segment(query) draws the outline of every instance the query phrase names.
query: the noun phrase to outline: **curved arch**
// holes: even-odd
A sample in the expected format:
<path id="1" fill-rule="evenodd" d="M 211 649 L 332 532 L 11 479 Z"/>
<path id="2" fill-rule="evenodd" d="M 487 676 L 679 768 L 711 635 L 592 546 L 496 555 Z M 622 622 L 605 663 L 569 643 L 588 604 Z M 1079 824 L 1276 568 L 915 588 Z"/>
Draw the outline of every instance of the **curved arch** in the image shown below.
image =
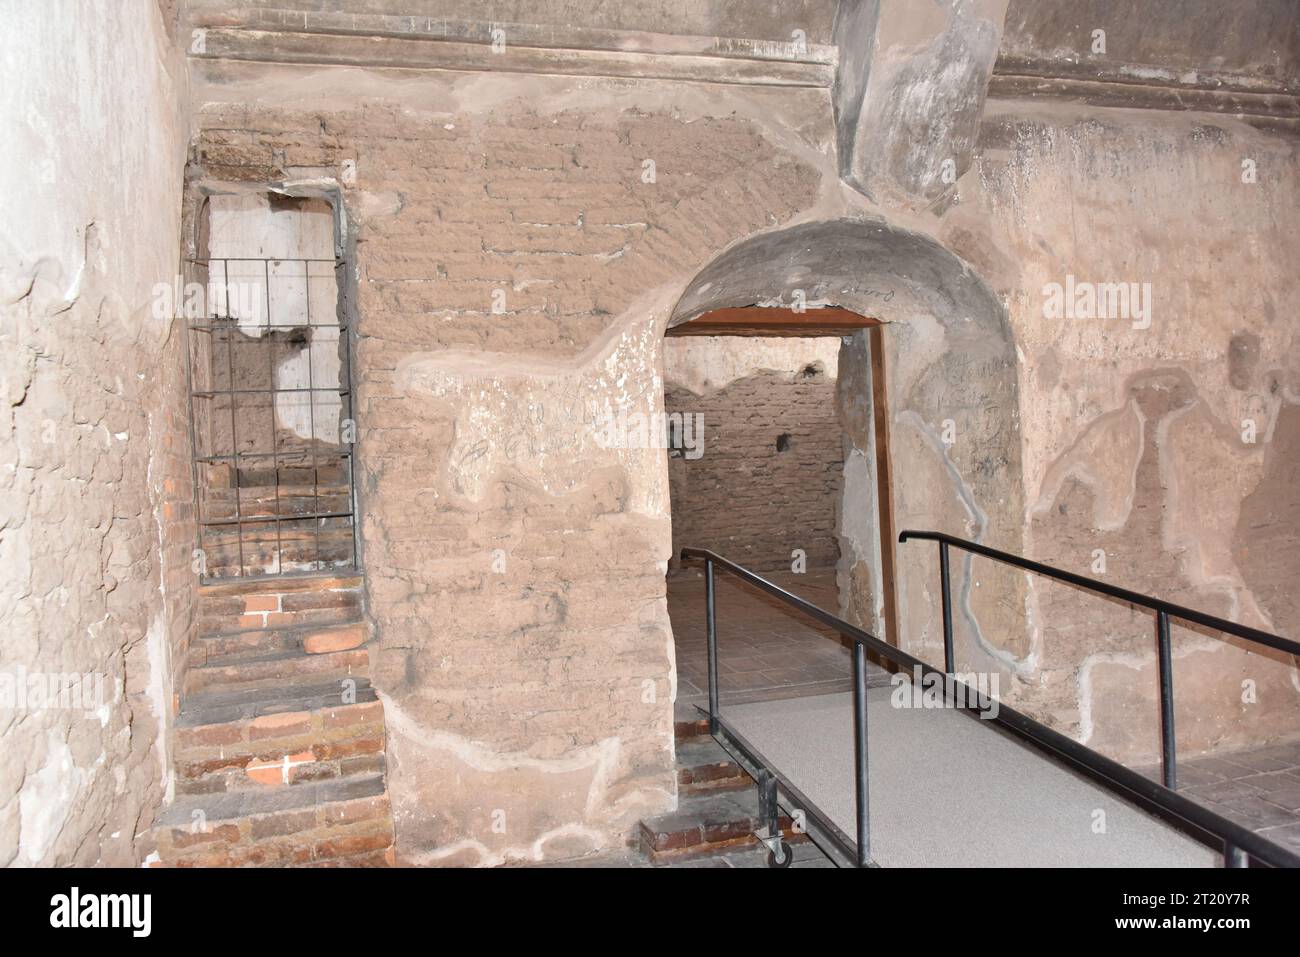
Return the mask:
<path id="1" fill-rule="evenodd" d="M 671 327 L 718 309 L 759 304 L 791 305 L 795 290 L 802 290 L 808 303 L 833 305 L 885 322 L 899 321 L 920 309 L 940 317 L 963 316 L 1010 342 L 1010 331 L 1000 304 L 989 288 L 956 256 L 930 237 L 898 228 L 881 220 L 854 220 L 840 219 L 799 225 L 754 236 L 727 249 L 700 272 L 679 299 L 668 322 Z"/>
<path id="2" fill-rule="evenodd" d="M 811 310 L 830 305 L 880 321 L 880 336 L 862 330 L 842 340 L 838 402 L 845 438 L 844 499 L 839 522 L 841 611 L 846 617 L 878 630 L 885 624 L 885 569 L 893 541 L 881 542 L 881 528 L 930 527 L 1023 552 L 1024 505 L 1015 342 L 1006 314 L 997 297 L 970 267 L 934 239 L 879 220 L 838 219 L 803 224 L 754 236 L 721 253 L 687 286 L 670 315 L 669 329 L 717 310 L 756 306 L 788 309 L 802 299 Z M 958 639 L 969 651 L 958 659 L 963 669 L 1018 670 L 1030 649 L 1023 613 L 1024 580 L 982 568 L 979 582 L 967 556 L 955 581 Z M 898 556 L 897 598 L 900 642 L 918 652 L 937 638 L 936 560 L 929 550 L 913 547 Z M 877 435 L 882 436 L 895 478 L 893 492 L 877 505 Z M 894 522 L 882 521 L 881 507 L 895 510 Z M 871 342 L 878 347 L 873 370 Z"/>

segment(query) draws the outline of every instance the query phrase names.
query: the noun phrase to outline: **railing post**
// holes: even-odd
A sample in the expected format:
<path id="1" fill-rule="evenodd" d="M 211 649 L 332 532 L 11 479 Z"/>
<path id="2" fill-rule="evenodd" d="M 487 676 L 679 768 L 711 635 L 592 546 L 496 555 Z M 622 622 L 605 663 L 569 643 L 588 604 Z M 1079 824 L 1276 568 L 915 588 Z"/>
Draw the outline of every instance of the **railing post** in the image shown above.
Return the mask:
<path id="1" fill-rule="evenodd" d="M 947 542 L 940 541 L 939 545 L 944 646 L 945 666 L 945 672 L 950 675 L 955 673 L 955 659 L 953 639 L 949 547 Z"/>
<path id="2" fill-rule="evenodd" d="M 779 807 L 778 784 L 777 778 L 766 768 L 760 768 L 757 783 L 760 809 L 759 818 L 766 837 L 775 838 L 780 836 L 779 823 Z"/>
<path id="3" fill-rule="evenodd" d="M 1225 868 L 1247 868 L 1250 866 L 1249 861 L 1249 857 L 1244 850 L 1230 843 L 1225 841 L 1224 848 L 1224 864 Z"/>
<path id="4" fill-rule="evenodd" d="M 857 864 L 860 868 L 868 866 L 870 858 L 868 767 L 866 681 L 865 649 L 861 643 L 855 641 L 853 660 L 853 696 L 855 751 L 856 818 Z"/>
<path id="5" fill-rule="evenodd" d="M 1176 740 L 1175 736 L 1170 631 L 1168 612 L 1158 611 L 1157 618 L 1161 721 L 1162 765 L 1164 786 L 1172 790 L 1177 788 L 1176 757 Z"/>
<path id="6" fill-rule="evenodd" d="M 705 566 L 706 590 L 707 639 L 708 673 L 709 724 L 710 734 L 716 734 L 718 730 L 718 674 L 715 595 L 714 568 L 713 561 L 708 559 Z"/>

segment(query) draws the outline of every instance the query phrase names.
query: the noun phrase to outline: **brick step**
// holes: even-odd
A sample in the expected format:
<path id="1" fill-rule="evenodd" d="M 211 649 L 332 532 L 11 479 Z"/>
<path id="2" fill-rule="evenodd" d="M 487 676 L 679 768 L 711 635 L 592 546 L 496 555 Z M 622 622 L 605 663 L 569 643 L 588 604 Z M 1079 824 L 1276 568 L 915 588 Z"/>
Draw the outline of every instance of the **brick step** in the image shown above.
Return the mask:
<path id="1" fill-rule="evenodd" d="M 708 719 L 704 717 L 685 716 L 678 714 L 675 719 L 674 729 L 676 742 L 679 746 L 697 739 L 701 737 L 710 738 Z"/>
<path id="2" fill-rule="evenodd" d="M 370 860 L 374 863 L 392 863 L 393 831 L 391 812 L 382 774 L 365 774 L 289 787 L 180 796 L 162 813 L 155 827 L 161 862 L 174 866 L 298 866 Z"/>
<path id="3" fill-rule="evenodd" d="M 260 498 L 270 501 L 279 496 L 311 497 L 317 493 L 322 497 L 330 495 L 347 497 L 350 488 L 345 481 L 341 482 L 313 484 L 309 478 L 305 481 L 283 481 L 277 486 L 273 482 L 241 483 L 238 487 L 230 486 L 205 487 L 202 491 L 204 500 L 227 501 L 233 503 L 237 492 L 241 499 Z"/>
<path id="4" fill-rule="evenodd" d="M 198 794 L 299 786 L 308 783 L 360 774 L 383 774 L 386 769 L 382 720 L 345 726 L 338 731 L 352 736 L 325 740 L 320 732 L 310 735 L 308 740 L 292 744 L 257 742 L 246 750 L 212 749 L 188 749 L 175 755 L 176 789 L 180 794 Z"/>
<path id="5" fill-rule="evenodd" d="M 352 530 L 345 519 L 325 519 L 297 518 L 286 515 L 280 523 L 280 529 L 277 538 L 276 523 L 272 521 L 249 522 L 244 524 L 242 538 L 245 549 L 270 545 L 297 545 L 314 544 L 318 533 L 323 547 L 328 543 L 333 544 L 352 538 Z M 224 549 L 238 546 L 240 538 L 236 525 L 206 526 L 203 531 L 203 547 L 210 555 L 214 549 Z"/>
<path id="6" fill-rule="evenodd" d="M 725 847 L 718 850 L 691 855 L 666 863 L 669 867 L 696 868 L 729 868 L 733 869 L 770 868 L 768 861 L 769 853 L 764 845 L 756 843 L 732 848 Z M 787 838 L 792 854 L 791 869 L 820 868 L 834 869 L 836 865 L 810 839 L 791 842 Z M 646 862 L 651 866 L 665 866 L 665 862 Z"/>
<path id="7" fill-rule="evenodd" d="M 639 843 L 641 849 L 653 863 L 667 863 L 697 854 L 714 852 L 727 847 L 735 848 L 759 843 L 752 833 L 760 826 L 757 788 L 750 789 L 699 793 L 681 797 L 677 811 L 641 821 L 639 828 Z M 799 840 L 806 840 L 806 835 L 796 835 L 790 832 L 791 820 L 782 814 L 779 821 L 787 842 L 792 844 Z"/>
<path id="8" fill-rule="evenodd" d="M 299 530 L 312 524 L 314 514 L 344 513 L 348 511 L 348 499 L 322 496 L 318 499 L 309 495 L 304 497 L 285 497 L 260 501 L 241 501 L 237 512 L 234 502 L 226 503 L 205 502 L 203 506 L 204 521 L 230 521 L 240 518 L 245 520 L 244 530 L 246 540 L 255 530 L 251 519 L 281 518 L 283 531 L 287 533 L 292 528 Z M 274 539 L 274 521 L 261 521 L 256 524 L 269 529 L 269 538 Z M 215 527 L 209 527 L 207 538 L 210 542 L 215 536 Z M 341 523 L 343 519 L 330 519 Z"/>
<path id="9" fill-rule="evenodd" d="M 206 534 L 202 546 L 206 555 L 205 568 L 208 579 L 230 580 L 251 576 L 308 573 L 334 573 L 355 566 L 351 529 L 340 529 L 335 532 L 322 532 L 318 543 L 314 532 L 295 536 L 286 530 L 278 542 L 271 532 L 266 538 L 249 538 L 247 533 L 241 547 L 233 538 L 227 543 L 213 544 Z"/>
<path id="10" fill-rule="evenodd" d="M 322 679 L 330 678 L 340 681 L 366 673 L 369 665 L 369 652 L 364 646 L 353 649 L 313 654 L 301 649 L 263 656 L 217 660 L 188 670 L 185 683 L 187 694 L 255 687 L 265 685 L 278 686 L 288 679 L 311 677 Z"/>
<path id="11" fill-rule="evenodd" d="M 273 468 L 271 452 L 258 453 L 258 461 L 267 463 L 264 467 L 241 464 L 237 474 L 229 462 L 204 464 L 202 487 L 207 490 L 260 487 L 269 486 L 306 486 L 311 485 L 330 486 L 347 485 L 350 479 L 349 470 L 345 462 L 341 464 L 337 453 L 319 452 L 314 467 L 310 453 L 291 452 L 282 449 L 279 453 L 279 469 Z"/>
<path id="12" fill-rule="evenodd" d="M 269 483 L 252 485 L 242 483 L 238 488 L 232 487 L 203 488 L 201 497 L 204 503 L 227 504 L 233 506 L 237 499 L 242 503 L 264 502 L 268 504 L 287 499 L 339 498 L 348 499 L 350 489 L 346 483 L 336 483 L 315 485 L 309 482 L 282 483 L 278 486 Z"/>
<path id="13" fill-rule="evenodd" d="M 335 607 L 306 608 L 289 611 L 248 612 L 240 614 L 201 614 L 196 623 L 196 632 L 201 636 L 230 636 L 245 632 L 262 631 L 281 628 L 296 629 L 345 625 L 360 620 L 362 613 L 357 605 L 342 605 Z"/>
<path id="14" fill-rule="evenodd" d="M 230 523 L 225 525 L 208 525 L 204 527 L 203 544 L 209 551 L 238 544 L 234 520 L 241 519 L 245 546 L 277 543 L 274 518 L 279 518 L 281 529 L 280 541 L 286 546 L 299 546 L 309 542 L 314 543 L 317 523 L 324 522 L 320 529 L 322 546 L 329 540 L 350 537 L 351 529 L 344 518 L 313 519 L 313 513 L 339 513 L 347 511 L 347 503 L 308 498 L 300 500 L 283 500 L 263 504 L 253 503 L 241 504 L 238 516 L 233 503 L 228 507 L 204 505 L 204 521 Z"/>
<path id="15" fill-rule="evenodd" d="M 179 791 L 204 793 L 310 781 L 381 769 L 384 730 L 382 706 L 366 678 L 356 678 L 352 703 L 344 703 L 344 688 L 339 681 L 301 678 L 270 687 L 203 693 L 187 696 L 174 733 L 173 760 Z M 268 769 L 279 764 L 279 773 Z"/>
<path id="16" fill-rule="evenodd" d="M 290 652 L 317 654 L 334 651 L 344 651 L 364 645 L 371 636 L 370 624 L 362 619 L 330 624 L 317 624 L 224 632 L 215 632 L 198 637 L 192 642 L 189 652 L 189 660 L 191 667 L 220 663 L 231 663 L 247 659 L 267 657 Z"/>
<path id="17" fill-rule="evenodd" d="M 732 790 L 756 786 L 753 779 L 712 737 L 697 737 L 677 746 L 676 757 L 679 794 L 686 794 Z"/>
<path id="18" fill-rule="evenodd" d="M 674 703 L 674 724 L 675 738 L 678 745 L 688 742 L 700 737 L 710 738 L 707 718 L 695 704 Z"/>
<path id="19" fill-rule="evenodd" d="M 224 634 L 281 627 L 342 624 L 360 618 L 362 602 L 361 578 L 352 576 L 325 575 L 297 577 L 283 576 L 206 584 L 199 589 L 196 627 L 200 635 Z"/>
<path id="20" fill-rule="evenodd" d="M 258 579 L 235 583 L 207 583 L 198 588 L 198 597 L 201 603 L 234 597 L 243 598 L 251 596 L 274 594 L 278 595 L 312 593 L 325 593 L 343 590 L 359 591 L 363 583 L 362 576 L 355 574 L 342 575 L 329 574 Z"/>
<path id="21" fill-rule="evenodd" d="M 274 566 L 278 554 L 284 561 L 300 564 L 316 560 L 332 562 L 351 557 L 353 545 L 353 531 L 350 521 L 344 518 L 321 519 L 301 518 L 286 515 L 279 523 L 278 532 L 274 521 L 251 521 L 238 526 L 233 524 L 204 526 L 202 530 L 200 545 L 206 555 L 206 567 L 209 577 L 218 569 L 238 565 L 242 555 L 245 566 Z"/>
<path id="22" fill-rule="evenodd" d="M 310 491 L 299 494 L 287 494 L 283 489 L 278 497 L 272 488 L 265 496 L 241 494 L 237 508 L 234 496 L 206 496 L 202 504 L 204 521 L 210 521 L 258 518 L 280 516 L 287 522 L 305 522 L 311 520 L 303 517 L 315 514 L 344 513 L 349 511 L 349 498 L 346 493 L 313 495 Z"/>
<path id="23" fill-rule="evenodd" d="M 303 527 L 304 523 L 310 524 L 312 520 L 285 519 L 278 536 L 273 523 L 260 523 L 243 525 L 242 556 L 245 564 L 274 564 L 277 553 L 285 560 L 300 563 L 319 559 L 332 561 L 351 555 L 352 531 L 350 527 L 332 526 L 320 529 L 318 550 L 318 536 L 315 527 Z M 241 541 L 233 526 L 227 526 L 231 530 L 213 531 L 210 527 L 204 531 L 201 545 L 206 555 L 206 564 L 210 575 L 214 568 L 239 563 Z"/>
<path id="24" fill-rule="evenodd" d="M 215 691 L 186 695 L 176 722 L 176 739 L 178 748 L 193 745 L 233 745 L 242 740 L 266 740 L 268 729 L 280 732 L 287 728 L 305 727 L 305 715 L 320 712 L 328 717 L 349 708 L 377 703 L 378 699 L 367 676 L 359 676 L 342 681 L 331 678 L 309 677 L 288 680 L 277 686 Z M 329 721 L 346 722 L 357 718 L 358 712 L 347 712 L 346 716 L 329 717 Z"/>
<path id="25" fill-rule="evenodd" d="M 312 559 L 296 560 L 283 556 L 278 562 L 273 558 L 260 562 L 247 560 L 242 566 L 235 560 L 214 565 L 209 564 L 207 578 L 216 581 L 234 581 L 253 576 L 344 571 L 355 567 L 350 557 L 317 561 Z"/>

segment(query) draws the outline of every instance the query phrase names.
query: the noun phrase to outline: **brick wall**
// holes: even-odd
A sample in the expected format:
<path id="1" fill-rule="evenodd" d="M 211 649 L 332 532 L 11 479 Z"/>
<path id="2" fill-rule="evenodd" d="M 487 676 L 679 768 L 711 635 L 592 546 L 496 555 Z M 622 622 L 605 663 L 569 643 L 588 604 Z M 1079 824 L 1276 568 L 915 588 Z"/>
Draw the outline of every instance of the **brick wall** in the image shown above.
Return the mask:
<path id="1" fill-rule="evenodd" d="M 185 343 L 180 321 L 175 323 L 158 362 L 159 393 L 157 405 L 150 415 L 149 430 L 153 450 L 151 472 L 155 477 L 155 512 L 158 525 L 157 562 L 169 657 L 166 684 L 172 694 L 165 703 L 171 716 L 177 709 L 189 658 L 190 643 L 194 635 L 199 570 L 193 552 L 197 544 L 194 488 L 189 436 L 187 384 L 185 377 Z M 148 660 L 139 660 L 131 673 L 147 677 L 150 673 Z"/>
<path id="2" fill-rule="evenodd" d="M 766 570 L 791 567 L 793 549 L 803 549 L 808 567 L 833 566 L 840 555 L 835 535 L 843 466 L 842 435 L 835 408 L 835 380 L 812 368 L 792 374 L 767 371 L 744 377 L 715 392 L 700 396 L 680 387 L 665 391 L 665 412 L 703 415 L 704 449 L 698 459 L 674 455 L 669 458 L 674 556 L 686 545 L 710 548 L 748 567 Z"/>
<path id="3" fill-rule="evenodd" d="M 342 190 L 354 233 L 360 493 L 368 603 L 380 635 L 374 682 L 384 695 L 398 852 L 414 863 L 494 863 L 514 857 L 563 857 L 621 841 L 639 815 L 672 801 L 670 641 L 662 568 L 671 551 L 663 450 L 601 450 L 594 441 L 594 422 L 615 398 L 650 410 L 660 405 L 654 374 L 659 329 L 686 279 L 728 243 L 791 215 L 813 199 L 819 175 L 773 146 L 731 103 L 688 120 L 677 109 L 603 105 L 539 112 L 533 105 L 544 89 L 569 89 L 544 78 L 479 78 L 494 88 L 474 111 L 435 112 L 435 106 L 462 102 L 447 79 L 426 74 L 419 87 L 354 108 L 325 81 L 310 106 L 286 111 L 273 69 L 247 85 L 225 85 L 198 119 L 195 175 L 254 183 L 312 176 L 342 180 L 341 161 L 356 160 L 356 184 Z M 809 112 L 819 90 L 778 94 Z"/>

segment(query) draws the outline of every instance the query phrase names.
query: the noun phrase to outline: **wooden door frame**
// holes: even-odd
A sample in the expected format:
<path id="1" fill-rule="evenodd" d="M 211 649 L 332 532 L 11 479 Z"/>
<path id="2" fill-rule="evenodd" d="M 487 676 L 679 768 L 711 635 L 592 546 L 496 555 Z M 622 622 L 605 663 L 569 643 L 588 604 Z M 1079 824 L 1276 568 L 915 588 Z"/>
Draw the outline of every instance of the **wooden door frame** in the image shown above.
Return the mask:
<path id="1" fill-rule="evenodd" d="M 900 648 L 897 595 L 896 528 L 889 424 L 887 374 L 883 325 L 880 321 L 840 307 L 830 306 L 797 309 L 751 305 L 717 309 L 667 329 L 664 335 L 674 337 L 696 336 L 779 337 L 846 337 L 866 329 L 873 419 L 872 426 L 879 533 L 879 548 L 885 642 Z"/>

